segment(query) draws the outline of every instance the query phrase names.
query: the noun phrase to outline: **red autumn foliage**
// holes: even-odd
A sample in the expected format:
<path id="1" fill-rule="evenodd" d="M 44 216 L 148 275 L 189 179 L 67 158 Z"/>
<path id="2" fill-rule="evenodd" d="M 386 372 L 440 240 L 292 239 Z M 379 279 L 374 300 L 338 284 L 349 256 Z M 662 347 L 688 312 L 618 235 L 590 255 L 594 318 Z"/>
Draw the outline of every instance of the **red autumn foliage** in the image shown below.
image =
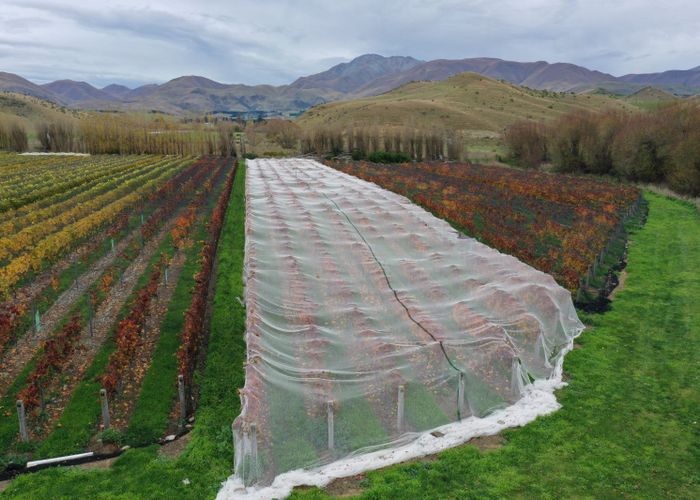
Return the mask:
<path id="1" fill-rule="evenodd" d="M 42 354 L 35 367 L 28 379 L 28 385 L 19 395 L 18 399 L 23 400 L 27 409 L 35 408 L 41 403 L 42 391 L 53 376 L 63 370 L 65 364 L 75 349 L 80 337 L 81 329 L 81 315 L 75 315 L 60 331 L 44 342 L 41 350 Z"/>
<path id="2" fill-rule="evenodd" d="M 209 238 L 202 249 L 200 270 L 195 276 L 195 286 L 190 306 L 186 312 L 180 347 L 177 353 L 179 372 L 184 378 L 187 385 L 191 384 L 194 368 L 203 340 L 203 325 L 206 309 L 207 299 L 217 247 L 230 197 L 236 171 L 235 167 L 229 174 L 224 188 L 213 211 L 208 226 Z"/>
<path id="3" fill-rule="evenodd" d="M 148 218 L 144 223 L 141 229 L 144 239 L 148 239 L 155 233 L 161 222 L 169 217 L 193 191 L 206 184 L 206 180 L 213 168 L 219 164 L 217 158 L 205 158 L 199 160 L 186 169 L 183 173 L 168 181 L 162 188 L 152 195 L 151 200 L 154 201 L 161 200 L 160 205 Z"/>
<path id="4" fill-rule="evenodd" d="M 118 324 L 117 331 L 115 337 L 116 350 L 111 354 L 104 374 L 101 378 L 102 385 L 110 395 L 114 394 L 118 389 L 130 367 L 139 346 L 150 305 L 157 292 L 164 265 L 166 259 L 162 259 L 153 271 L 146 285 L 140 289 L 134 302 L 130 314 Z"/>
<path id="5" fill-rule="evenodd" d="M 13 331 L 17 322 L 24 312 L 24 308 L 22 305 L 13 303 L 9 301 L 0 305 L 0 353 L 11 340 Z"/>
<path id="6" fill-rule="evenodd" d="M 332 163 L 332 167 L 408 197 L 440 217 L 453 223 L 492 247 L 514 256 L 538 269 L 553 275 L 558 282 L 572 291 L 578 288 L 579 280 L 608 242 L 624 215 L 641 197 L 637 188 L 576 177 L 490 166 L 445 163 L 386 165 L 358 162 L 346 164 Z"/>

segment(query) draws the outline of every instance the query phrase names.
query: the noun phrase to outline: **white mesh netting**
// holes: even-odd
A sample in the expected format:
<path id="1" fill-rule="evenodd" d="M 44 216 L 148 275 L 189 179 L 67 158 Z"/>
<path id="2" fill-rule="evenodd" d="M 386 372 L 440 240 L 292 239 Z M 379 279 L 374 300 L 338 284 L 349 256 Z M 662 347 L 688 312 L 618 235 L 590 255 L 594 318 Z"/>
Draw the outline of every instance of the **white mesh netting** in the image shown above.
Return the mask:
<path id="1" fill-rule="evenodd" d="M 464 419 L 477 420 L 516 403 L 534 380 L 560 377 L 561 359 L 582 327 L 568 293 L 549 276 L 461 234 L 405 198 L 310 160 L 248 160 L 246 187 L 246 249 L 245 262 L 248 358 L 245 387 L 241 392 L 243 411 L 234 424 L 236 481 L 241 484 L 268 485 L 276 475 L 294 469 L 314 467 L 380 448 L 398 448 L 415 439 L 421 432 Z"/>

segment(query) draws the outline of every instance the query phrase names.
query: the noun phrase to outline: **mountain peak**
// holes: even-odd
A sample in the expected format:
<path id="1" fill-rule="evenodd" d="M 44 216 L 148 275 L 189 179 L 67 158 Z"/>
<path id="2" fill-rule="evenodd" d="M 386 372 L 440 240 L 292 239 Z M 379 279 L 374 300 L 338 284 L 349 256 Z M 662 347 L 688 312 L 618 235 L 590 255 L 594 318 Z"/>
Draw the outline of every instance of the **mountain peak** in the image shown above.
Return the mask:
<path id="1" fill-rule="evenodd" d="M 204 77 L 196 75 L 187 75 L 172 79 L 161 86 L 166 88 L 173 87 L 193 87 L 209 89 L 218 89 L 226 87 L 226 85 Z"/>
<path id="2" fill-rule="evenodd" d="M 106 93 L 114 97 L 119 99 L 124 97 L 128 95 L 132 90 L 132 89 L 123 85 L 115 84 L 111 84 L 102 88 L 101 90 Z"/>
<path id="3" fill-rule="evenodd" d="M 378 78 L 396 74 L 411 69 L 423 62 L 409 56 L 393 56 L 387 57 L 376 54 L 364 54 L 348 62 L 336 65 L 324 72 L 309 76 L 300 78 L 291 84 L 291 87 L 298 89 L 322 89 L 345 93 L 351 92 L 364 85 Z"/>
<path id="4" fill-rule="evenodd" d="M 86 82 L 65 79 L 55 81 L 41 86 L 54 94 L 63 98 L 69 102 L 78 101 L 110 101 L 114 99 L 113 96 L 94 87 Z"/>

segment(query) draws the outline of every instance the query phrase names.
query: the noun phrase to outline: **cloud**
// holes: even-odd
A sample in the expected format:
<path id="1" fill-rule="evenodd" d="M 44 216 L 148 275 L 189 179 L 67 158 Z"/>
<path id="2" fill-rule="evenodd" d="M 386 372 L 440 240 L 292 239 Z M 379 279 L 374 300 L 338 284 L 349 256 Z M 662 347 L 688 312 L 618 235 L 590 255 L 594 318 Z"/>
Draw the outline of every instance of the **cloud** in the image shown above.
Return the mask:
<path id="1" fill-rule="evenodd" d="M 700 46 L 700 5 L 690 0 L 670 0 L 662 4 L 651 0 L 620 0 L 614 3 L 600 0 L 383 0 L 327 1 L 255 0 L 203 0 L 192 2 L 183 0 L 119 1 L 94 0 L 80 4 L 63 0 L 4 0 L 0 15 L 0 70 L 14 72 L 40 82 L 66 77 L 101 85 L 114 82 L 132 85 L 164 81 L 180 75 L 197 74 L 228 83 L 288 83 L 300 76 L 327 69 L 330 65 L 369 52 L 390 55 L 410 55 L 422 59 L 489 56 L 522 61 L 544 60 L 570 62 L 618 75 L 631 72 L 648 72 L 689 68 L 699 65 L 696 47 Z"/>

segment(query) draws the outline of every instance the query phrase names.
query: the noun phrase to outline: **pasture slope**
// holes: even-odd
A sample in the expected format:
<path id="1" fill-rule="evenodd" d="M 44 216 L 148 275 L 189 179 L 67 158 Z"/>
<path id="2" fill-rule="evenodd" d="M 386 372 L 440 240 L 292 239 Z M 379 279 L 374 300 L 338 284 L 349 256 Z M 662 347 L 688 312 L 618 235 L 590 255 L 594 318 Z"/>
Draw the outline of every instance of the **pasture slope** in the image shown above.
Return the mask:
<path id="1" fill-rule="evenodd" d="M 591 327 L 580 339 L 581 347 L 568 355 L 564 366 L 571 378 L 568 386 L 557 394 L 564 408 L 521 429 L 505 432 L 505 446 L 485 454 L 468 444 L 432 458 L 371 473 L 350 483 L 354 492 L 367 498 L 478 497 L 526 496 L 531 497 L 700 497 L 700 377 L 695 367 L 700 356 L 700 309 L 695 302 L 700 295 L 700 217 L 692 206 L 647 193 L 651 206 L 647 225 L 632 236 L 626 287 L 617 294 L 612 310 L 600 316 L 582 316 Z M 234 300 L 241 290 L 240 278 L 243 255 L 243 181 L 240 168 L 221 242 L 208 365 L 204 374 L 202 398 L 191 443 L 179 459 L 160 458 L 155 447 L 128 451 L 109 469 L 88 471 L 77 468 L 48 470 L 17 478 L 1 496 L 5 498 L 73 498 L 84 497 L 137 498 L 212 498 L 231 469 L 230 421 L 238 410 L 235 389 L 242 386 L 243 334 L 243 311 Z M 316 489 L 297 491 L 294 498 L 325 498 L 328 493 Z"/>
<path id="2" fill-rule="evenodd" d="M 635 105 L 610 96 L 590 93 L 586 94 L 571 94 L 532 90 L 472 73 L 462 73 L 442 81 L 430 82 L 421 81 L 408 83 L 396 89 L 377 96 L 328 103 L 316 106 L 305 112 L 298 120 L 299 125 L 306 130 L 329 128 L 344 129 L 381 126 L 381 128 L 402 127 L 423 130 L 446 130 L 467 131 L 472 146 L 475 139 L 500 135 L 505 127 L 523 119 L 547 122 L 569 112 L 615 110 L 632 112 L 638 109 Z"/>
<path id="3" fill-rule="evenodd" d="M 566 356 L 564 368 L 570 376 L 569 385 L 556 394 L 563 408 L 524 427 L 504 433 L 505 445 L 497 450 L 484 453 L 469 444 L 427 459 L 370 473 L 344 485 L 365 498 L 491 498 L 499 497 L 582 498 L 640 497 L 647 498 L 700 498 L 700 311 L 697 300 L 700 295 L 700 216 L 693 206 L 646 193 L 651 206 L 647 225 L 631 237 L 627 282 L 613 302 L 612 310 L 602 315 L 580 315 L 590 327 L 578 340 L 581 346 Z M 315 489 L 295 492 L 293 499 L 326 498 L 326 493 Z"/>

